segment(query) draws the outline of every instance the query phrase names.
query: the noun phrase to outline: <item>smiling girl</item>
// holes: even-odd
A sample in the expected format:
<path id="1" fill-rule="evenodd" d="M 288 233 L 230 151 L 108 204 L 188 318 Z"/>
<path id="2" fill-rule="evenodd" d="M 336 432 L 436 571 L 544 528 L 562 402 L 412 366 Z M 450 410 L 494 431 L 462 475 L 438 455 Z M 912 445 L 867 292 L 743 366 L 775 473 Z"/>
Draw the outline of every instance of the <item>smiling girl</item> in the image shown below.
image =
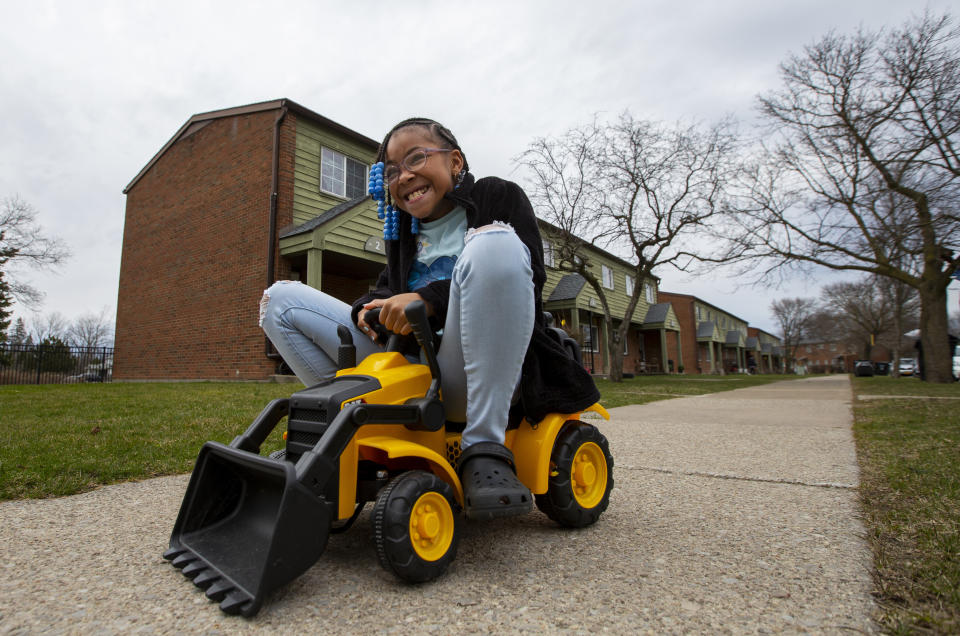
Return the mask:
<path id="1" fill-rule="evenodd" d="M 515 476 L 512 453 L 503 444 L 510 414 L 538 421 L 551 412 L 571 413 L 587 408 L 600 398 L 590 376 L 548 335 L 542 311 L 542 290 L 546 279 L 540 235 L 530 202 L 518 185 L 492 176 L 475 181 L 465 155 L 450 130 L 430 119 L 415 118 L 401 122 L 385 135 L 376 160 L 382 162 L 387 201 L 396 212 L 395 222 L 387 216 L 386 266 L 372 291 L 349 306 L 307 285 L 277 283 L 265 292 L 261 307 L 261 326 L 289 366 L 308 387 L 334 375 L 337 369 L 337 324 L 348 325 L 358 337 L 358 359 L 380 350 L 364 317 L 371 308 L 380 307 L 380 322 L 390 331 L 404 335 L 412 333 L 403 311 L 412 300 L 423 300 L 435 329 L 443 329 L 438 353 L 444 405 L 448 421 L 465 422 L 459 471 L 463 484 L 466 513 L 469 518 L 488 518 L 527 513 L 532 507 L 531 493 Z"/>

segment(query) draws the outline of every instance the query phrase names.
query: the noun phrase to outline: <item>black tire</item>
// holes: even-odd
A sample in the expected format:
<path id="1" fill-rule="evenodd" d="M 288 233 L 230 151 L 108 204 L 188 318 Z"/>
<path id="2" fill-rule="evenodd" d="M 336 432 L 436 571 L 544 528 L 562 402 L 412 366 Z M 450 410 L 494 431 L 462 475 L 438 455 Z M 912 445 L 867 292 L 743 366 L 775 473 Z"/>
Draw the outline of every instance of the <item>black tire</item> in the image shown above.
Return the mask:
<path id="1" fill-rule="evenodd" d="M 430 581 L 443 574 L 455 557 L 459 541 L 459 516 L 452 488 L 439 477 L 424 471 L 409 471 L 398 476 L 385 487 L 378 496 L 372 514 L 373 537 L 379 561 L 383 567 L 405 581 L 415 583 Z M 418 536 L 415 526 L 419 527 L 424 536 Z"/>
<path id="2" fill-rule="evenodd" d="M 552 520 L 566 527 L 584 527 L 595 523 L 609 505 L 609 496 L 613 486 L 613 460 L 607 440 L 595 426 L 575 423 L 564 428 L 558 436 L 551 453 L 550 472 L 547 493 L 536 495 L 536 506 Z M 579 472 L 574 464 L 580 464 Z"/>

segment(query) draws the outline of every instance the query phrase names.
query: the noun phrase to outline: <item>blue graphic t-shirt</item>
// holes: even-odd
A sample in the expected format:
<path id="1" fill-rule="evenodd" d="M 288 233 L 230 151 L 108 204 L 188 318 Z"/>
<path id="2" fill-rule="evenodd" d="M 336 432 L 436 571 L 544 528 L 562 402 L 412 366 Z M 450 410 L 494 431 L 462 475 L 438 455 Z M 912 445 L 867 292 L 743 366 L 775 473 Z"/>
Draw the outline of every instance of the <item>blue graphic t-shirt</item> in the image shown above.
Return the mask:
<path id="1" fill-rule="evenodd" d="M 409 290 L 415 291 L 435 281 L 450 279 L 455 264 L 464 247 L 464 239 L 467 228 L 466 212 L 462 206 L 458 206 L 438 221 L 427 222 L 421 221 L 418 237 L 417 260 L 412 267 L 407 281 Z"/>

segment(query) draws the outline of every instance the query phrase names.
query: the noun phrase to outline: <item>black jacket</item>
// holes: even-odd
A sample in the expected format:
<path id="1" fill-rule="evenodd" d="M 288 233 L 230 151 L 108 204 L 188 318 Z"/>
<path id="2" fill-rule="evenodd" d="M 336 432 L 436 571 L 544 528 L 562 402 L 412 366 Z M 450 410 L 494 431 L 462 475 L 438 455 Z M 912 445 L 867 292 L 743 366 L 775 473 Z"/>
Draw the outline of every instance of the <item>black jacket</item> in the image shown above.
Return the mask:
<path id="1" fill-rule="evenodd" d="M 567 356 L 566 351 L 547 332 L 543 313 L 542 296 L 546 275 L 544 267 L 542 241 L 532 207 L 522 189 L 514 183 L 493 177 L 487 177 L 475 182 L 472 174 L 467 174 L 459 188 L 444 197 L 465 209 L 468 227 L 475 228 L 499 221 L 509 223 L 530 252 L 535 290 L 535 325 L 522 368 L 519 405 L 524 416 L 535 422 L 551 412 L 571 413 L 583 410 L 599 400 L 599 393 L 586 370 Z M 410 215 L 400 212 L 399 240 L 386 242 L 387 266 L 380 274 L 375 290 L 354 302 L 351 313 L 354 323 L 363 304 L 375 298 L 386 298 L 408 291 L 407 280 L 416 258 L 416 237 L 410 233 Z M 442 327 L 447 316 L 450 280 L 432 282 L 416 292 L 434 308 L 434 328 Z"/>

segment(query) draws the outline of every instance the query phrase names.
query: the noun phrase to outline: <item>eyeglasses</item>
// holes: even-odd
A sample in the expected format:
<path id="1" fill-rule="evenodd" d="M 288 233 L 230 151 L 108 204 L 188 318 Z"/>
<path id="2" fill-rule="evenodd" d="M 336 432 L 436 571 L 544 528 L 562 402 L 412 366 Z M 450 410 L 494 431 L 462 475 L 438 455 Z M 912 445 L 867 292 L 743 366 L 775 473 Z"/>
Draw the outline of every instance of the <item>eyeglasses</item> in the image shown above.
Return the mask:
<path id="1" fill-rule="evenodd" d="M 432 154 L 440 152 L 452 152 L 454 149 L 426 148 L 419 148 L 406 155 L 399 164 L 391 163 L 386 165 L 383 174 L 384 180 L 388 185 L 394 183 L 400 176 L 402 171 L 400 166 L 408 171 L 413 172 L 422 168 L 426 164 L 428 157 Z"/>

